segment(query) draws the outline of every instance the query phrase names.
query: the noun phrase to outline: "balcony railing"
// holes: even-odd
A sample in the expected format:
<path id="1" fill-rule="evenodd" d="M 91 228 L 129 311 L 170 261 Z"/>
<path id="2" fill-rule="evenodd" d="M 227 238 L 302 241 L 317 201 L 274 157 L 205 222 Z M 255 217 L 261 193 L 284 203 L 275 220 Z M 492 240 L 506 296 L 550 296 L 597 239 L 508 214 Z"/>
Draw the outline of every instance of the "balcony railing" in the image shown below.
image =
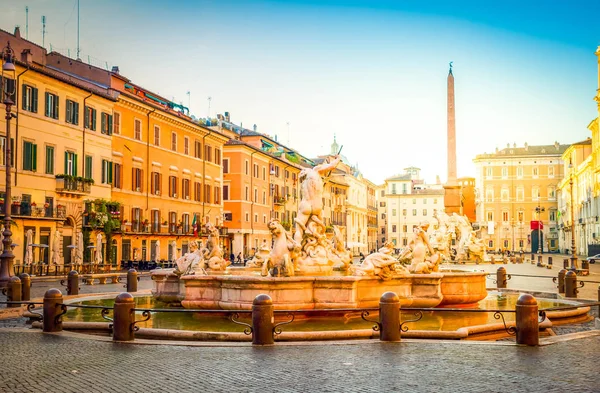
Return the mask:
<path id="1" fill-rule="evenodd" d="M 60 178 L 56 180 L 56 191 L 60 192 L 71 193 L 78 193 L 89 194 L 91 191 L 91 183 L 83 180 L 71 179 Z"/>
<path id="2" fill-rule="evenodd" d="M 285 205 L 286 201 L 286 198 L 282 197 L 279 197 L 275 196 L 274 199 L 274 203 L 277 205 Z"/>
<path id="3" fill-rule="evenodd" d="M 55 208 L 50 206 L 46 207 L 44 206 L 40 207 L 32 204 L 28 202 L 12 203 L 11 206 L 11 215 L 15 217 L 47 218 L 51 218 L 62 219 L 66 218 L 66 208 L 60 205 Z M 0 215 L 4 216 L 4 204 L 0 203 Z"/>

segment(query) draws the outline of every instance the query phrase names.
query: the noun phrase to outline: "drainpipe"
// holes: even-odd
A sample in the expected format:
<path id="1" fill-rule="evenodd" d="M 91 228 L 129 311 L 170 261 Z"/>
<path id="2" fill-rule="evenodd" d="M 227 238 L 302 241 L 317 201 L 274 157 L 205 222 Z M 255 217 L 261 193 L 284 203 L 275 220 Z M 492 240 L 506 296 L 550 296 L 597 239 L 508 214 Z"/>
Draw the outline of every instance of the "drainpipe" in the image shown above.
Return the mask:
<path id="1" fill-rule="evenodd" d="M 146 188 L 146 213 L 148 213 L 149 206 L 150 172 L 150 142 L 150 115 L 157 110 L 154 108 L 146 114 L 147 116 L 147 144 L 146 167 L 146 172 L 147 177 Z"/>
<path id="2" fill-rule="evenodd" d="M 82 157 L 83 155 L 82 160 L 83 164 L 82 165 L 83 171 L 82 175 L 85 175 L 86 166 L 85 151 L 86 140 L 85 127 L 85 114 L 86 108 L 85 104 L 87 99 L 91 97 L 94 93 L 90 92 L 90 95 L 84 98 L 83 103 L 83 116 L 82 121 L 83 139 L 82 150 L 83 150 Z M 77 174 L 74 175 L 77 176 Z M 81 176 L 84 177 L 86 176 Z"/>
<path id="3" fill-rule="evenodd" d="M 13 154 L 15 164 L 14 179 L 14 186 L 17 186 L 17 181 L 18 171 L 15 169 L 17 168 L 18 156 L 17 157 L 18 150 L 17 146 L 19 133 L 19 112 L 20 108 L 19 103 L 19 81 L 21 76 L 25 73 L 30 70 L 29 66 L 28 64 L 27 69 L 18 74 L 16 81 L 15 92 L 16 119 L 15 132 L 15 148 Z M 10 140 L 5 142 L 9 145 L 6 145 L 10 147 Z"/>

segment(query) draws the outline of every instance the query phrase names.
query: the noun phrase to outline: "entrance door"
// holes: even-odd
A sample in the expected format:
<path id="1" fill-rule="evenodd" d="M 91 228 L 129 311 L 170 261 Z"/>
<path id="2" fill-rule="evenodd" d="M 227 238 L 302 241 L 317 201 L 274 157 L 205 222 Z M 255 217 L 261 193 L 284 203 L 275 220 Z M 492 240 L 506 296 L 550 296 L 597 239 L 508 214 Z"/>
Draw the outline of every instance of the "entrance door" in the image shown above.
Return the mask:
<path id="1" fill-rule="evenodd" d="M 64 264 L 67 265 L 71 264 L 71 250 L 73 250 L 67 246 L 73 245 L 72 244 L 72 236 L 63 236 L 63 252 Z"/>
<path id="2" fill-rule="evenodd" d="M 537 253 L 539 249 L 541 245 L 541 251 L 543 254 L 544 250 L 544 236 L 543 231 L 536 229 L 531 232 L 531 247 L 532 245 L 531 252 L 533 253 Z"/>

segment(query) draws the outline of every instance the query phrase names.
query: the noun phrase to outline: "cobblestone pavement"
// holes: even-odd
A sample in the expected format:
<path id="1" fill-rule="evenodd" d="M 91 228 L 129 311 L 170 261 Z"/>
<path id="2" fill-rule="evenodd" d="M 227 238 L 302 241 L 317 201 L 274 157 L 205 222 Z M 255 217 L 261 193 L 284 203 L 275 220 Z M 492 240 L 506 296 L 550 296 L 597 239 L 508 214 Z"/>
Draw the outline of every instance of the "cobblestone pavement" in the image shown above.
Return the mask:
<path id="1" fill-rule="evenodd" d="M 0 335 L 2 366 L 0 370 L 0 391 L 5 392 L 180 392 L 189 391 L 204 392 L 383 392 L 404 391 L 435 392 L 505 391 L 516 392 L 600 392 L 600 340 L 599 336 L 563 342 L 543 347 L 504 346 L 463 342 L 405 342 L 398 344 L 386 344 L 378 342 L 357 342 L 338 345 L 305 345 L 262 347 L 239 346 L 221 347 L 198 347 L 120 344 L 33 332 L 2 329 Z"/>

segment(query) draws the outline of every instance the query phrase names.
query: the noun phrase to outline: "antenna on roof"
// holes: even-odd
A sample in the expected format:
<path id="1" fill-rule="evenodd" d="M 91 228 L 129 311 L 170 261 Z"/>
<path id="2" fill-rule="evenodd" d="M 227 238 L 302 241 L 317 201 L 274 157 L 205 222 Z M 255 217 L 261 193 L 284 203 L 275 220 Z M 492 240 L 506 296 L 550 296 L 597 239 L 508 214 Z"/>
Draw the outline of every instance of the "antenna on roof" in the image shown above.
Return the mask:
<path id="1" fill-rule="evenodd" d="M 208 98 L 208 114 L 207 118 L 210 119 L 211 106 L 211 102 L 212 98 L 210 95 Z"/>
<path id="2" fill-rule="evenodd" d="M 290 121 L 286 122 L 287 128 L 287 134 L 288 132 L 287 139 L 287 145 L 290 146 L 290 122 L 288 122 Z"/>
<path id="3" fill-rule="evenodd" d="M 46 24 L 46 17 L 44 16 L 41 17 L 42 25 L 42 39 L 43 37 L 42 43 L 43 43 L 42 45 L 45 49 L 45 42 Z"/>
<path id="4" fill-rule="evenodd" d="M 80 1 L 78 0 L 77 3 L 77 60 L 80 60 Z"/>
<path id="5" fill-rule="evenodd" d="M 191 99 L 191 95 L 190 91 L 187 91 L 186 94 L 188 97 L 188 107 L 189 109 L 191 105 L 190 103 Z"/>
<path id="6" fill-rule="evenodd" d="M 28 6 L 25 7 L 26 15 L 26 39 L 28 40 L 28 12 L 29 14 Z"/>

